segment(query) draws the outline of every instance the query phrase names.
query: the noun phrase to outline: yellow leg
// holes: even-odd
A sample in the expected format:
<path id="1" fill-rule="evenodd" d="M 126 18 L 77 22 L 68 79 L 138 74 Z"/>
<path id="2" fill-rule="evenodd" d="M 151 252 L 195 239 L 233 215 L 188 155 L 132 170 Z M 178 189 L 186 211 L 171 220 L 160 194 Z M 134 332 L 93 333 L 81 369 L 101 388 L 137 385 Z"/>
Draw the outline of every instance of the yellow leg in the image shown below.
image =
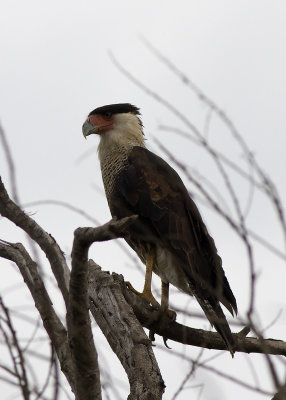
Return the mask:
<path id="1" fill-rule="evenodd" d="M 144 286 L 142 294 L 134 289 L 130 282 L 126 282 L 126 284 L 131 291 L 133 292 L 137 295 L 145 299 L 155 307 L 159 307 L 159 304 L 152 294 L 151 289 L 152 273 L 154 264 L 155 264 L 156 255 L 155 248 L 152 248 L 150 252 L 147 254 L 146 261 L 146 269 Z"/>
<path id="2" fill-rule="evenodd" d="M 176 318 L 176 313 L 168 308 L 169 306 L 169 283 L 166 283 L 162 281 L 161 284 L 161 307 L 162 311 L 166 313 L 170 319 L 175 320 Z"/>
<path id="3" fill-rule="evenodd" d="M 169 283 L 166 283 L 162 281 L 161 284 L 161 307 L 162 311 L 164 311 L 168 310 L 169 300 Z"/>

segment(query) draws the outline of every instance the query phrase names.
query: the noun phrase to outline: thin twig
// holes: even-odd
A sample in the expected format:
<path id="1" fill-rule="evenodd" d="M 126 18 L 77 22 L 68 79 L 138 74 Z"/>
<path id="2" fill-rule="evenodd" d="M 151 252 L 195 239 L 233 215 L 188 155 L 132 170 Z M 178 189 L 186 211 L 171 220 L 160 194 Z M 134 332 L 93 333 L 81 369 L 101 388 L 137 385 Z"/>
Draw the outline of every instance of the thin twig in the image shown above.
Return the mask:
<path id="1" fill-rule="evenodd" d="M 51 300 L 38 271 L 36 263 L 31 259 L 28 253 L 22 244 L 8 244 L 0 242 L 0 256 L 16 263 L 26 283 L 35 302 L 35 304 L 40 314 L 45 328 L 54 346 L 61 364 L 62 370 L 66 376 L 70 384 L 72 389 L 74 389 L 74 373 L 72 360 L 68 345 L 67 334 L 66 330 L 53 308 Z M 32 354 L 32 352 L 26 350 L 28 354 Z"/>
<path id="2" fill-rule="evenodd" d="M 9 349 L 11 349 L 10 354 L 12 358 L 14 369 L 15 374 L 18 380 L 18 384 L 21 389 L 24 400 L 30 400 L 30 391 L 26 368 L 24 355 L 19 343 L 16 332 L 13 326 L 9 310 L 4 304 L 3 300 L 0 296 L 0 305 L 6 318 L 6 323 L 10 333 L 12 340 L 11 344 L 9 340 L 5 335 L 6 342 Z M 13 354 L 13 347 L 16 351 L 16 355 Z M 3 334 L 5 332 L 2 330 Z"/>
<path id="3" fill-rule="evenodd" d="M 13 159 L 9 144 L 4 130 L 0 123 L 0 139 L 2 143 L 5 157 L 6 156 L 10 178 L 10 182 L 12 194 L 12 198 L 19 206 L 20 202 L 17 188 L 16 177 L 16 168 Z"/>

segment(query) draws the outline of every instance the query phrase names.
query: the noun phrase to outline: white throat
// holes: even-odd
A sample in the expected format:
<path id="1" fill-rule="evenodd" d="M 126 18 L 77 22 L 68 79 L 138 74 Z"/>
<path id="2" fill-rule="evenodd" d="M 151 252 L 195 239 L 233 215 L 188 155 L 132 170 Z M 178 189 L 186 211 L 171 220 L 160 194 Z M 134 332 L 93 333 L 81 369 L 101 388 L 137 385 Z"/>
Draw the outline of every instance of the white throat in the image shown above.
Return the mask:
<path id="1" fill-rule="evenodd" d="M 143 134 L 141 125 L 136 115 L 129 113 L 123 114 L 118 114 L 114 116 L 114 123 L 113 128 L 105 132 L 100 135 L 100 142 L 98 148 L 98 152 L 100 163 L 104 162 L 104 159 L 110 155 L 110 153 L 125 152 L 131 148 L 135 146 L 145 147 Z"/>
<path id="2" fill-rule="evenodd" d="M 114 180 L 115 177 L 120 170 L 126 166 L 129 152 L 135 146 L 145 147 L 144 141 L 145 141 L 142 130 L 142 127 L 139 120 L 136 115 L 129 113 L 125 113 L 123 114 L 118 114 L 114 116 L 114 124 L 112 129 L 102 133 L 100 136 L 100 142 L 98 148 L 98 154 L 101 167 L 103 181 L 106 193 L 108 199 L 112 189 Z"/>

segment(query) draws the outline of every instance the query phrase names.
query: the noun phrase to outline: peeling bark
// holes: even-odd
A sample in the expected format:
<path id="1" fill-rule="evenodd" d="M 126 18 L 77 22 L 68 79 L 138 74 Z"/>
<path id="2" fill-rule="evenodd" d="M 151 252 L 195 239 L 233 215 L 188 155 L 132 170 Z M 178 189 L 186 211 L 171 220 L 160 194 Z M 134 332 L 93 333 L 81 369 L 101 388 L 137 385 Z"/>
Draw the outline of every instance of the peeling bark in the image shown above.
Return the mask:
<path id="1" fill-rule="evenodd" d="M 156 360 L 153 351 L 151 341 L 146 335 L 141 325 L 137 319 L 131 307 L 126 301 L 122 293 L 120 285 L 120 277 L 116 274 L 110 275 L 106 272 L 102 272 L 100 268 L 90 260 L 89 265 L 89 284 L 88 288 L 91 306 L 91 311 L 97 323 L 106 337 L 112 349 L 118 357 L 128 376 L 130 387 L 130 393 L 127 400 L 158 400 L 162 398 L 165 386 Z"/>

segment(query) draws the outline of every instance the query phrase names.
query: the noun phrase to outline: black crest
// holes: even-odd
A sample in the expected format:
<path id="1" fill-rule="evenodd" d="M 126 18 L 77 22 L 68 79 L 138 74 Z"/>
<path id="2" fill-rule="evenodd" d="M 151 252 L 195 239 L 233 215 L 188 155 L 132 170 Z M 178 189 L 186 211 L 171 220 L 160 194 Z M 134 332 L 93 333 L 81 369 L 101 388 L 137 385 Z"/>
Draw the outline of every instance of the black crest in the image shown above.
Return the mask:
<path id="1" fill-rule="evenodd" d="M 114 114 L 123 113 L 131 113 L 136 115 L 140 115 L 140 109 L 135 106 L 129 103 L 123 103 L 119 104 L 115 104 L 107 105 L 100 107 L 99 107 L 94 110 L 90 112 L 89 116 L 92 115 L 108 113 Z"/>

